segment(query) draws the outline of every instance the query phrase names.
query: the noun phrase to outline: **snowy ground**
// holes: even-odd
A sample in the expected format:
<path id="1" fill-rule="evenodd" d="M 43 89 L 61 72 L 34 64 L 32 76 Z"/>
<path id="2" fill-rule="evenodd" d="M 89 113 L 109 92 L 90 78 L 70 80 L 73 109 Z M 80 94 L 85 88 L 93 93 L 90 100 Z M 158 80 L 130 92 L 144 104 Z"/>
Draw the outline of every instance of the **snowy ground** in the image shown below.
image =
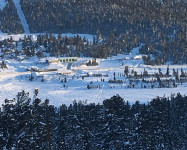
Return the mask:
<path id="1" fill-rule="evenodd" d="M 44 100 L 47 98 L 50 99 L 50 103 L 58 106 L 62 104 L 62 103 L 69 104 L 76 100 L 88 101 L 86 103 L 102 103 L 103 100 L 112 96 L 118 94 L 126 100 L 128 100 L 132 103 L 137 100 L 141 102 L 147 102 L 154 98 L 158 96 L 170 96 L 171 94 L 180 92 L 182 94 L 186 94 L 187 84 L 180 85 L 176 88 L 153 88 L 155 89 L 148 88 L 144 89 L 140 88 L 127 88 L 125 84 L 121 85 L 117 85 L 109 84 L 107 81 L 113 78 L 114 71 L 116 74 L 124 72 L 125 66 L 129 66 L 130 70 L 133 69 L 139 73 L 143 72 L 144 68 L 150 73 L 158 72 L 158 68 L 161 68 L 164 73 L 166 70 L 167 66 L 156 66 L 156 67 L 144 65 L 141 56 L 138 52 L 138 48 L 135 48 L 130 55 L 122 55 L 114 56 L 110 58 L 103 60 L 102 59 L 98 60 L 99 64 L 98 66 L 92 66 L 94 67 L 83 65 L 92 58 L 80 58 L 78 62 L 72 64 L 71 70 L 67 70 L 67 64 L 55 63 L 48 65 L 45 64 L 45 59 L 41 60 L 34 58 L 20 62 L 13 60 L 8 60 L 4 61 L 8 64 L 8 69 L 0 69 L 0 105 L 4 104 L 4 99 L 10 99 L 15 97 L 17 93 L 23 90 L 29 92 L 31 97 L 33 97 L 33 92 L 35 88 L 39 88 L 39 94 L 38 96 Z M 17 10 L 17 12 L 25 31 L 25 34 L 14 35 L 10 35 L 0 32 L 0 40 L 12 37 L 13 39 L 17 41 L 22 38 L 29 33 L 29 26 L 21 9 L 20 0 L 13 0 Z M 28 79 L 32 72 L 26 70 L 27 68 L 36 67 L 40 69 L 58 69 L 58 71 L 52 72 L 35 73 L 35 77 L 32 82 Z M 85 74 L 97 74 L 108 75 L 108 77 L 103 77 L 107 82 L 101 82 L 101 77 L 86 77 L 82 80 L 81 76 L 87 75 Z M 93 35 L 85 34 L 79 34 L 82 38 L 85 36 L 91 44 L 93 41 Z M 173 68 L 178 69 L 182 68 L 187 72 L 187 65 L 181 66 L 176 65 L 172 66 L 170 64 L 171 73 Z M 101 88 L 93 89 L 87 89 L 87 85 L 91 82 L 96 86 L 100 84 Z M 0 9 L 3 10 L 7 3 L 7 0 L 0 0 Z M 70 34 L 61 34 L 63 36 L 71 37 L 77 35 L 69 33 Z M 63 83 L 60 81 L 67 77 L 68 83 Z M 37 34 L 31 34 L 33 40 L 36 40 Z M 42 77 L 44 78 L 44 82 L 40 82 Z M 135 58 L 138 60 L 131 60 Z"/>
<path id="2" fill-rule="evenodd" d="M 27 35 L 31 36 L 32 40 L 35 41 L 37 40 L 37 36 L 41 34 L 46 34 L 44 33 L 40 33 L 26 34 L 27 33 L 23 34 L 13 34 L 11 35 L 6 33 L 2 33 L 0 29 L 0 41 L 5 40 L 3 39 L 7 39 L 11 37 L 14 39 L 12 40 L 19 41 L 20 37 L 22 40 L 24 37 L 25 36 L 29 36 Z M 96 35 L 86 34 L 77 34 L 79 33 L 75 34 L 69 33 L 68 33 L 61 34 L 63 38 L 64 37 L 66 36 L 68 38 L 73 37 L 79 35 L 83 40 L 84 36 L 90 43 L 93 43 L 93 36 L 97 36 Z M 52 34 L 57 37 L 59 35 L 57 34 Z"/>
<path id="3" fill-rule="evenodd" d="M 135 48 L 130 55 L 121 55 L 115 56 L 111 58 L 105 59 L 98 59 L 99 65 L 97 66 L 86 66 L 85 63 L 92 58 L 80 58 L 77 63 L 72 63 L 71 70 L 67 70 L 67 63 L 53 63 L 48 65 L 45 62 L 47 58 L 40 59 L 34 58 L 20 62 L 13 60 L 5 60 L 8 65 L 8 69 L 1 69 L 0 76 L 0 105 L 4 103 L 4 99 L 10 99 L 15 97 L 17 93 L 23 90 L 29 92 L 31 97 L 33 97 L 33 92 L 35 88 L 39 89 L 39 96 L 42 100 L 49 99 L 51 104 L 54 104 L 55 106 L 59 106 L 63 103 L 68 104 L 72 103 L 75 100 L 79 101 L 80 100 L 85 101 L 88 103 L 102 103 L 103 100 L 109 98 L 114 95 L 118 94 L 126 100 L 130 101 L 132 103 L 137 100 L 141 102 L 147 102 L 156 97 L 170 96 L 172 94 L 180 92 L 182 94 L 186 94 L 187 84 L 180 85 L 176 88 L 153 88 L 155 89 L 148 88 L 144 89 L 140 88 L 127 88 L 124 83 L 123 85 L 109 84 L 107 81 L 113 78 L 114 71 L 116 74 L 124 72 L 124 68 L 128 65 L 130 70 L 134 69 L 137 73 L 143 72 L 144 68 L 150 73 L 158 72 L 158 68 L 161 68 L 163 73 L 165 73 L 167 66 L 148 66 L 144 65 L 141 59 L 137 60 L 132 60 L 130 58 L 139 57 L 138 52 L 138 48 Z M 29 76 L 31 76 L 31 72 L 26 69 L 33 67 L 43 69 L 58 69 L 58 71 L 52 72 L 42 72 L 32 73 L 34 77 L 33 81 L 29 81 Z M 170 66 L 170 71 L 171 73 L 173 68 L 178 69 L 182 68 L 187 72 L 187 65 L 180 66 L 176 65 Z M 93 85 L 100 85 L 102 88 L 92 89 L 87 89 L 87 85 L 91 82 L 93 82 Z M 96 77 L 92 77 L 93 74 L 98 74 L 107 75 L 109 76 L 102 77 L 106 82 L 101 82 L 101 77 Z M 65 80 L 63 79 L 67 78 L 68 83 L 62 83 L 61 80 Z M 90 77 L 85 77 L 82 80 L 82 76 L 88 75 L 89 73 Z M 44 78 L 44 82 L 41 82 L 42 77 Z"/>

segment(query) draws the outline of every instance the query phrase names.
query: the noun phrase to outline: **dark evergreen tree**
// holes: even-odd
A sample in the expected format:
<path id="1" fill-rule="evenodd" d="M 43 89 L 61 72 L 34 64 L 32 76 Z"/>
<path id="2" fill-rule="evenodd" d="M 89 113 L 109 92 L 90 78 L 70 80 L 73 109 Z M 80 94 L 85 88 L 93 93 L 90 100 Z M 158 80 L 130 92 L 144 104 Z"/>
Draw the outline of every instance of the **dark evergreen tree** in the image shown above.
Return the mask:
<path id="1" fill-rule="evenodd" d="M 171 95 L 171 98 L 160 98 L 158 97 L 152 100 L 147 104 L 140 104 L 138 101 L 131 105 L 127 102 L 117 95 L 110 98 L 111 99 L 104 100 L 102 105 L 88 104 L 81 102 L 75 102 L 68 107 L 63 104 L 59 109 L 49 104 L 49 100 L 47 98 L 43 103 L 39 98 L 35 97 L 32 104 L 28 93 L 21 91 L 14 100 L 5 100 L 0 113 L 0 145 L 2 149 L 18 149 L 22 150 L 27 149 L 35 149 L 37 150 L 52 149 L 56 150 L 61 149 L 78 149 L 85 150 L 94 149 L 92 150 L 101 149 L 117 149 L 121 150 L 126 149 L 130 149 L 134 150 L 141 149 L 161 149 L 165 150 L 170 149 L 186 149 L 187 145 L 187 97 L 179 94 L 175 97 Z"/>

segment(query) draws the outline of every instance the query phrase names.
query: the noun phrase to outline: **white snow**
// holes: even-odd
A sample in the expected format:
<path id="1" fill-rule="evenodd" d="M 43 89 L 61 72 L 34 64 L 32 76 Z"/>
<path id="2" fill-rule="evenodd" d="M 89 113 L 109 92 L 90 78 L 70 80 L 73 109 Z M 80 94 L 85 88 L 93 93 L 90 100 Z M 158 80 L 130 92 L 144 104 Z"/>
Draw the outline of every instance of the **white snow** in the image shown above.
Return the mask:
<path id="1" fill-rule="evenodd" d="M 24 32 L 28 34 L 30 33 L 29 26 L 27 22 L 23 12 L 21 8 L 20 1 L 21 0 L 13 0 L 15 6 L 17 10 L 17 13 L 20 19 L 22 25 L 24 29 Z"/>
<path id="2" fill-rule="evenodd" d="M 142 59 L 142 55 L 138 55 L 134 57 L 134 60 L 138 60 Z"/>
<path id="3" fill-rule="evenodd" d="M 131 55 L 132 57 L 138 55 L 139 53 L 139 49 L 145 44 L 142 43 L 139 47 L 133 48 L 132 52 L 131 50 Z"/>
<path id="4" fill-rule="evenodd" d="M 23 39 L 25 35 L 26 36 L 30 35 L 33 41 L 36 41 L 37 40 L 37 36 L 40 35 L 45 34 L 46 33 L 41 33 L 25 34 L 13 34 L 11 35 L 6 33 L 2 33 L 0 30 L 0 41 L 11 37 L 16 41 L 19 41 L 20 38 Z M 96 35 L 86 34 L 82 34 L 76 33 L 78 34 L 67 33 L 63 33 L 62 35 L 61 33 L 62 37 L 63 37 L 67 36 L 68 38 L 73 37 L 79 35 L 83 40 L 84 36 L 90 43 L 93 43 L 93 37 Z M 52 34 L 57 37 L 59 35 L 57 34 Z"/>
<path id="5" fill-rule="evenodd" d="M 19 91 L 25 90 L 30 93 L 31 98 L 33 97 L 34 89 L 37 88 L 39 89 L 39 93 L 38 97 L 42 99 L 42 100 L 49 99 L 52 105 L 59 106 L 63 103 L 68 105 L 75 100 L 79 101 L 80 100 L 84 101 L 88 103 L 102 103 L 103 100 L 115 95 L 118 94 L 123 98 L 131 103 L 132 103 L 138 100 L 142 103 L 146 102 L 145 103 L 158 96 L 162 97 L 165 96 L 169 96 L 173 93 L 178 93 L 185 94 L 186 90 L 187 84 L 180 85 L 176 88 L 155 88 L 153 89 L 149 88 L 145 89 L 139 88 L 127 88 L 124 83 L 122 88 L 121 85 L 111 85 L 110 89 L 108 82 L 101 82 L 99 77 L 85 77 L 83 81 L 81 76 L 88 73 L 91 75 L 99 73 L 104 75 L 108 74 L 110 77 L 103 77 L 106 81 L 113 78 L 113 72 L 118 73 L 123 73 L 125 65 L 128 65 L 130 70 L 134 69 L 135 71 L 139 72 L 143 72 L 144 68 L 150 73 L 158 72 L 158 68 L 162 68 L 162 72 L 165 73 L 167 66 L 149 66 L 145 65 L 137 60 L 120 60 L 122 58 L 131 56 L 125 55 L 120 55 L 111 58 L 105 59 L 98 59 L 99 66 L 92 66 L 80 65 L 79 67 L 79 62 L 72 65 L 72 70 L 66 70 L 67 64 L 63 63 L 54 63 L 47 65 L 38 62 L 45 62 L 45 59 L 39 60 L 35 58 L 19 62 L 12 60 L 7 60 L 6 62 L 9 68 L 7 71 L 6 69 L 0 70 L 0 104 L 4 104 L 4 99 L 10 99 L 15 97 Z M 32 82 L 28 80 L 31 73 L 25 69 L 32 66 L 38 67 L 40 69 L 60 69 L 55 72 L 41 72 L 35 74 L 35 78 Z M 101 85 L 101 89 L 87 89 L 87 85 L 92 81 L 94 85 Z M 187 69 L 187 65 L 180 66 L 174 65 L 170 67 L 172 73 L 172 68 L 183 68 L 185 72 Z M 80 58 L 80 62 L 85 62 L 92 58 Z M 60 81 L 66 77 L 69 83 L 63 83 Z M 45 82 L 41 82 L 42 77 L 44 77 Z M 120 64 L 123 62 L 124 66 Z M 136 66 L 140 63 L 138 67 Z M 66 87 L 62 86 L 66 85 Z M 74 79 L 71 78 L 74 77 Z"/>
<path id="6" fill-rule="evenodd" d="M 7 0 L 1 0 L 0 3 L 0 10 L 2 11 L 4 9 L 7 4 Z"/>
<path id="7" fill-rule="evenodd" d="M 3 104 L 5 99 L 11 99 L 15 97 L 19 91 L 25 90 L 30 93 L 31 98 L 33 98 L 34 89 L 37 88 L 39 89 L 39 93 L 38 97 L 44 101 L 45 99 L 49 99 L 52 105 L 59 106 L 63 103 L 68 105 L 75 100 L 79 101 L 80 100 L 84 101 L 88 103 L 102 103 L 104 99 L 110 98 L 112 96 L 119 94 L 123 98 L 131 103 L 132 103 L 138 100 L 142 103 L 150 101 L 153 98 L 166 96 L 166 97 L 177 93 L 186 94 L 186 90 L 187 84 L 178 85 L 177 88 L 138 88 L 140 87 L 132 88 L 127 88 L 127 84 L 128 82 L 126 78 L 117 76 L 117 78 L 121 79 L 125 82 L 122 85 L 118 84 L 111 84 L 107 82 L 109 80 L 113 78 L 113 73 L 124 73 L 125 66 L 129 66 L 129 71 L 133 70 L 139 73 L 143 72 L 145 68 L 148 73 L 153 73 L 158 72 L 158 68 L 161 68 L 163 73 L 165 73 L 168 66 L 167 65 L 155 66 L 144 65 L 144 64 L 139 53 L 140 46 L 134 49 L 131 54 L 127 55 L 122 55 L 122 54 L 105 59 L 97 59 L 99 66 L 87 66 L 84 64 L 93 58 L 79 58 L 78 62 L 72 63 L 71 70 L 67 70 L 67 63 L 53 63 L 47 64 L 45 59 L 57 59 L 52 57 L 39 59 L 37 57 L 33 57 L 27 60 L 20 61 L 12 60 L 5 60 L 5 62 L 8 66 L 8 69 L 0 69 L 0 106 Z M 31 68 L 31 67 L 38 68 L 39 70 L 56 69 L 59 71 L 45 72 L 38 72 L 33 74 L 34 78 L 33 81 L 28 80 L 30 75 L 31 77 L 31 72 L 26 69 Z M 12 36 L 14 40 L 19 40 L 19 38 L 23 38 L 26 34 L 14 35 L 0 34 L 0 40 L 11 37 Z M 187 71 L 187 65 L 170 65 L 170 72 L 172 75 L 172 68 L 178 69 L 183 68 L 184 71 Z M 100 88 L 94 89 L 87 89 L 87 85 L 92 83 L 93 81 L 92 85 L 99 86 L 100 84 Z M 82 39 L 85 36 L 92 42 L 94 35 L 81 35 Z M 102 74 L 105 82 L 101 82 L 101 77 L 94 77 L 93 78 L 94 74 Z M 62 34 L 62 36 L 67 36 L 69 37 L 76 36 L 76 34 Z M 34 39 L 35 41 L 38 34 L 32 34 L 33 41 Z M 90 77 L 85 77 L 82 80 L 82 76 L 85 76 L 90 73 Z M 64 83 L 65 78 L 67 78 L 68 83 Z M 44 78 L 44 82 L 40 82 L 42 78 Z M 135 60 L 131 58 L 139 58 Z"/>

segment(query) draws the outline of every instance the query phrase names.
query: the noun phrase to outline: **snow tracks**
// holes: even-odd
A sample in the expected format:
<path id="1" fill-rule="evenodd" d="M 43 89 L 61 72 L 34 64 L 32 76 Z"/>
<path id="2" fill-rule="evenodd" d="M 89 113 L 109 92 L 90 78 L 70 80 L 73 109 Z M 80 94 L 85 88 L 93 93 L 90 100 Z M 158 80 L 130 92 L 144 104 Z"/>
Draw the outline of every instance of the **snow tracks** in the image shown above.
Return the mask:
<path id="1" fill-rule="evenodd" d="M 20 19 L 22 25 L 24 29 L 24 31 L 26 34 L 30 34 L 29 25 L 28 25 L 25 17 L 23 12 L 21 8 L 20 0 L 13 0 L 13 2 L 17 10 L 17 13 Z"/>

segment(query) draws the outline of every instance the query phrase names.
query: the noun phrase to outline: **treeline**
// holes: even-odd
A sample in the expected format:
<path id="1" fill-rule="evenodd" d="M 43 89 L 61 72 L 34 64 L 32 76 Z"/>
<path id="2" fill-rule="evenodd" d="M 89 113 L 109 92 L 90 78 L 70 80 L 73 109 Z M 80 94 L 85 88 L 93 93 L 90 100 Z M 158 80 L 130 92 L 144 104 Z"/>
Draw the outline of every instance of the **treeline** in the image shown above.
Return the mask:
<path id="1" fill-rule="evenodd" d="M 129 53 L 134 47 L 138 47 L 142 42 L 145 45 L 141 48 L 140 52 L 149 56 L 152 54 L 155 58 L 153 60 L 148 58 L 146 61 L 144 58 L 144 63 L 152 65 L 164 64 L 168 61 L 171 61 L 175 64 L 180 64 L 187 63 L 187 55 L 186 51 L 187 45 L 187 31 L 186 29 L 187 25 L 185 21 L 187 16 L 186 4 L 181 0 L 166 0 L 162 1 L 154 0 L 125 0 L 115 1 L 107 0 L 103 1 L 97 0 L 82 0 L 76 1 L 72 0 L 56 1 L 48 1 L 44 0 L 40 1 L 27 1 L 21 0 L 22 7 L 29 23 L 31 32 L 57 32 L 88 33 L 97 34 L 99 39 L 103 39 L 100 50 L 107 54 L 107 51 L 112 51 L 112 55 L 123 53 Z"/>
<path id="2" fill-rule="evenodd" d="M 1 11 L 0 9 L 0 30 L 3 32 L 8 33 L 12 33 L 16 34 L 19 33 L 23 33 L 24 31 L 24 30 L 20 21 L 19 17 L 18 17 L 16 8 L 13 2 L 11 1 L 13 0 L 7 0 L 8 3 L 7 4 L 3 10 Z"/>
<path id="3" fill-rule="evenodd" d="M 110 40 L 105 43 L 100 43 L 98 38 L 94 36 L 93 37 L 93 42 L 89 42 L 87 38 L 85 37 L 82 38 L 78 35 L 71 37 L 63 36 L 59 33 L 57 37 L 53 34 L 49 34 L 47 33 L 45 34 L 41 34 L 37 36 L 37 40 L 35 42 L 30 35 L 26 36 L 18 41 L 14 41 L 12 37 L 0 41 L 0 47 L 2 54 L 3 52 L 3 57 L 8 58 L 17 58 L 17 56 L 22 55 L 26 55 L 27 57 L 38 56 L 38 57 L 53 56 L 57 57 L 68 56 L 73 57 L 71 56 L 83 57 L 104 58 L 108 58 L 106 57 L 122 53 L 121 49 L 112 49 L 110 46 Z M 92 63 L 94 63 L 90 65 L 96 64 L 96 62 Z M 20 49 L 21 46 L 21 51 Z"/>
<path id="4" fill-rule="evenodd" d="M 147 104 L 142 104 L 138 101 L 131 105 L 127 102 L 117 95 L 110 98 L 111 99 L 104 100 L 102 104 L 86 104 L 82 102 L 74 102 L 68 106 L 64 105 L 57 107 L 49 104 L 49 100 L 47 98 L 43 103 L 37 96 L 38 92 L 36 89 L 33 103 L 29 97 L 29 94 L 23 91 L 18 94 L 16 99 L 10 100 L 6 99 L 4 104 L 0 113 L 0 147 L 3 149 L 17 149 L 21 150 L 26 149 L 37 149 L 67 150 L 71 149 L 88 150 L 96 150 L 100 149 L 107 150 L 145 149 L 155 149 L 172 150 L 187 149 L 187 101 L 187 97 L 179 94 L 175 97 L 171 95 L 171 98 L 157 98 L 152 100 Z"/>
<path id="5" fill-rule="evenodd" d="M 182 0 L 166 0 L 162 1 L 152 0 L 123 0 L 117 1 L 107 0 L 103 1 L 99 0 L 56 0 L 58 1 L 42 0 L 39 1 L 35 0 L 29 0 L 27 1 L 21 0 L 21 5 L 27 20 L 30 26 L 31 32 L 46 32 L 44 31 L 60 33 L 61 32 L 68 32 L 79 33 L 81 32 L 94 34 L 99 33 L 106 35 L 113 31 L 117 34 L 132 30 L 134 32 L 148 32 L 147 35 L 151 36 L 152 30 L 156 32 L 162 31 L 164 32 L 160 34 L 169 33 L 167 32 L 173 33 L 173 29 L 177 29 L 181 26 L 185 27 L 186 6 Z"/>
<path id="6" fill-rule="evenodd" d="M 187 55 L 186 51 L 187 45 L 187 33 L 186 26 L 187 28 L 186 19 L 187 15 L 186 4 L 181 0 L 164 0 L 160 1 L 156 0 L 120 0 L 116 1 L 108 0 L 103 1 L 99 0 L 55 0 L 57 1 L 43 0 L 38 1 L 32 0 L 26 0 L 28 1 L 21 0 L 21 6 L 32 33 L 38 32 L 65 33 L 71 32 L 72 33 L 84 33 L 97 34 L 99 40 L 101 40 L 100 49 L 104 54 L 108 50 L 113 52 L 112 55 L 118 54 L 119 52 L 128 53 L 133 48 L 139 46 L 142 42 L 144 45 L 140 51 L 143 54 L 149 55 L 145 60 L 144 58 L 145 63 L 153 65 L 158 64 L 165 64 L 166 62 L 171 61 L 175 64 L 182 64 L 187 63 Z M 9 3 L 0 14 L 0 19 L 1 23 L 0 30 L 8 32 L 19 33 L 24 30 L 20 26 L 20 22 L 17 16 L 14 6 L 12 6 L 14 9 L 9 9 L 12 4 L 12 0 L 9 0 Z M 154 56 L 153 59 L 149 56 Z"/>

